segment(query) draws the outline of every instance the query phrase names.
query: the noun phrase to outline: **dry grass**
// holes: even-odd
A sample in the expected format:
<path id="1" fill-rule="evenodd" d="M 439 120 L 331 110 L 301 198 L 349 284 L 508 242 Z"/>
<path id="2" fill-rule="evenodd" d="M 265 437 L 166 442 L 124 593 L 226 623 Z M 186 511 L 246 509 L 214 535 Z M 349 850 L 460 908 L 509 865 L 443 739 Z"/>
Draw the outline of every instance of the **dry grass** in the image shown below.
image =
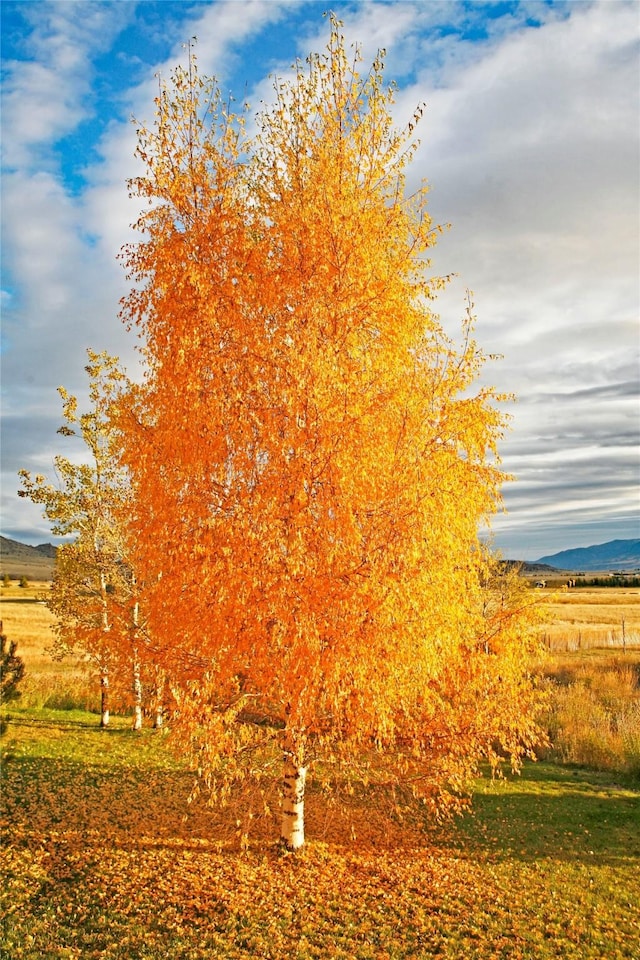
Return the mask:
<path id="1" fill-rule="evenodd" d="M 621 588 L 574 590 L 549 596 L 549 623 L 545 628 L 551 653 L 538 668 L 550 692 L 550 703 L 545 719 L 553 744 L 548 756 L 563 762 L 640 775 L 640 591 Z M 48 584 L 33 584 L 23 589 L 14 585 L 1 588 L 0 611 L 6 635 L 18 643 L 18 653 L 26 664 L 26 675 L 22 685 L 22 707 L 99 710 L 98 685 L 78 660 L 54 661 L 48 651 L 53 641 L 52 616 L 41 601 Z M 626 649 L 623 653 L 621 626 L 625 622 Z"/>
<path id="2" fill-rule="evenodd" d="M 561 762 L 640 776 L 640 591 L 636 588 L 581 588 L 547 593 L 547 622 L 544 628 L 544 638 L 549 655 L 537 669 L 545 678 L 550 702 L 544 718 L 552 744 L 546 756 Z"/>
<path id="3" fill-rule="evenodd" d="M 18 645 L 17 653 L 23 659 L 26 669 L 25 677 L 20 686 L 22 705 L 30 707 L 44 707 L 64 709 L 82 709 L 94 711 L 98 709 L 98 695 L 80 661 L 74 658 L 58 661 L 54 660 L 50 652 L 54 639 L 53 626 L 54 618 L 42 601 L 48 589 L 48 583 L 35 583 L 21 589 L 15 582 L 9 587 L 2 587 L 0 601 L 0 619 L 3 633 Z"/>
<path id="4" fill-rule="evenodd" d="M 640 778 L 640 649 L 613 654 L 606 650 L 591 650 L 551 655 L 543 667 L 550 699 L 544 719 L 550 735 L 551 747 L 545 756 L 567 763 L 587 766 L 593 769 L 615 771 Z"/>
<path id="5" fill-rule="evenodd" d="M 15 583 L 8 587 L 2 587 L 0 602 L 0 619 L 3 625 L 3 631 L 9 639 L 17 642 L 20 656 L 28 662 L 31 671 L 39 673 L 57 672 L 59 667 L 47 652 L 54 640 L 52 629 L 54 618 L 40 598 L 46 594 L 48 585 L 43 583 L 30 584 L 27 588 L 21 588 Z"/>
<path id="6" fill-rule="evenodd" d="M 622 648 L 623 645 L 640 647 L 640 591 L 636 588 L 580 588 L 556 593 L 541 591 L 547 601 L 548 622 L 544 629 L 545 641 L 551 651 L 572 651 L 596 647 Z"/>

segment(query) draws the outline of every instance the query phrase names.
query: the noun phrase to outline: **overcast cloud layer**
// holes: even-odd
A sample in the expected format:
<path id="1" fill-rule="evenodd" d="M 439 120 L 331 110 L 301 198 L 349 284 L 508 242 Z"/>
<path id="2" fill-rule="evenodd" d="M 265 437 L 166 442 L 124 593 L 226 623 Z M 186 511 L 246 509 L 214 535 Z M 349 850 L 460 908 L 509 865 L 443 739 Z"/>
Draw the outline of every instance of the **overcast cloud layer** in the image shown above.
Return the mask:
<path id="1" fill-rule="evenodd" d="M 488 367 L 487 378 L 519 399 L 512 409 L 513 429 L 502 445 L 503 467 L 519 479 L 505 486 L 506 515 L 495 518 L 495 540 L 505 555 L 527 559 L 612 539 L 640 536 L 639 381 L 639 7 L 635 2 L 474 4 L 423 2 L 334 3 L 348 40 L 360 43 L 366 61 L 382 46 L 387 50 L 387 77 L 397 81 L 397 120 L 404 124 L 418 103 L 427 101 L 420 146 L 410 177 L 428 179 L 432 190 L 431 214 L 438 223 L 452 223 L 433 255 L 433 272 L 458 275 L 438 307 L 445 327 L 454 335 L 463 314 L 465 288 L 473 289 L 478 319 L 476 337 L 486 352 L 504 355 Z M 3 239 L 3 385 L 2 534 L 35 544 L 52 538 L 37 508 L 16 497 L 18 468 L 51 474 L 54 454 L 72 452 L 56 431 L 60 423 L 59 383 L 82 396 L 87 347 L 116 353 L 135 372 L 135 343 L 116 317 L 127 284 L 116 257 L 139 210 L 127 195 L 125 181 L 135 173 L 135 130 L 128 117 L 151 120 L 157 79 L 184 57 L 183 41 L 195 35 L 201 71 L 215 74 L 223 87 L 257 106 L 271 95 L 270 73 L 287 74 L 294 58 L 325 48 L 329 34 L 322 3 L 249 0 L 191 3 L 3 2 Z"/>

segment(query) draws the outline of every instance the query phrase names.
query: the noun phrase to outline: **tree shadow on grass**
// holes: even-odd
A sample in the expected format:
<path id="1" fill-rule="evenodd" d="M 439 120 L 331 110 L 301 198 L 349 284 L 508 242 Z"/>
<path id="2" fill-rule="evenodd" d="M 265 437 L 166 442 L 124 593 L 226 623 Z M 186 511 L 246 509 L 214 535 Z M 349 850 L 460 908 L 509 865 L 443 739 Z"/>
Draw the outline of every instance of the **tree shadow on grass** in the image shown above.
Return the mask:
<path id="1" fill-rule="evenodd" d="M 464 817 L 450 835 L 450 841 L 457 849 L 466 849 L 494 859 L 548 860 L 616 865 L 640 859 L 640 790 L 618 784 L 613 776 L 587 770 L 542 764 L 525 766 L 522 775 L 480 787 L 474 796 L 473 815 Z"/>
<path id="2" fill-rule="evenodd" d="M 37 598 L 27 597 L 2 597 L 3 604 L 32 604 L 45 605 L 44 601 Z"/>
<path id="3" fill-rule="evenodd" d="M 90 731 L 96 729 L 102 734 L 120 734 L 127 733 L 130 727 L 119 726 L 100 728 L 100 712 L 76 711 L 84 716 L 73 716 L 74 711 L 57 710 L 61 718 L 52 719 L 46 716 L 41 716 L 26 714 L 17 714 L 8 710 L 5 716 L 7 727 L 24 728 L 37 728 L 54 730 L 79 729 Z M 44 707 L 44 709 L 53 711 L 56 709 Z"/>
<path id="4" fill-rule="evenodd" d="M 148 729 L 140 736 L 124 725 L 101 731 L 89 717 L 65 722 L 24 720 L 25 726 L 50 727 L 51 744 L 34 756 L 11 743 L 3 771 L 2 800 L 7 820 L 27 842 L 46 835 L 112 843 L 134 847 L 185 846 L 201 849 L 212 844 L 236 850 L 245 831 L 251 842 L 275 843 L 278 836 L 279 780 L 263 783 L 263 795 L 243 785 L 234 792 L 228 805 L 207 806 L 202 797 L 190 803 L 195 777 L 186 768 L 172 765 L 161 738 Z M 394 809 L 383 789 L 371 786 L 350 797 L 325 796 L 311 778 L 306 804 L 307 838 L 339 847 L 387 851 L 416 848 L 455 852 L 456 856 L 500 860 L 547 860 L 615 865 L 640 859 L 640 790 L 622 786 L 610 775 L 542 763 L 526 765 L 521 775 L 496 782 L 479 781 L 473 800 L 473 813 L 441 827 L 425 819 L 424 807 L 410 803 L 402 814 Z M 32 742 L 39 745 L 38 732 Z"/>
<path id="5" fill-rule="evenodd" d="M 114 755 L 106 756 L 104 763 L 21 754 L 19 750 L 8 753 L 4 764 L 1 802 L 3 818 L 11 835 L 27 845 L 54 836 L 57 843 L 80 845 L 108 844 L 120 847 L 176 847 L 198 849 L 224 845 L 238 848 L 243 820 L 247 818 L 246 802 L 232 802 L 226 806 L 207 806 L 203 798 L 190 799 L 195 782 L 194 775 L 186 769 L 168 766 L 140 754 L 138 763 L 123 763 L 119 744 Z M 276 836 L 272 822 L 259 817 L 246 824 L 259 839 Z M 124 729 L 123 743 L 133 733 Z M 121 738 L 109 737 L 112 744 Z M 128 760 L 134 751 L 126 750 Z"/>

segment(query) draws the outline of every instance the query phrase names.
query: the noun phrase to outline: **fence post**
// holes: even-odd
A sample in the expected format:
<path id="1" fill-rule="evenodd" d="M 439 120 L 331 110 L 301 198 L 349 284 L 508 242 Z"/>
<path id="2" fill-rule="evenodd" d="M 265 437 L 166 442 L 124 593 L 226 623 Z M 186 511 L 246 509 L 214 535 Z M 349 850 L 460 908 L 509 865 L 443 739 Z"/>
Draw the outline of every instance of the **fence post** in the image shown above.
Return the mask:
<path id="1" fill-rule="evenodd" d="M 625 623 L 625 619 L 623 615 L 622 620 L 622 636 L 623 654 L 626 654 L 626 642 Z"/>

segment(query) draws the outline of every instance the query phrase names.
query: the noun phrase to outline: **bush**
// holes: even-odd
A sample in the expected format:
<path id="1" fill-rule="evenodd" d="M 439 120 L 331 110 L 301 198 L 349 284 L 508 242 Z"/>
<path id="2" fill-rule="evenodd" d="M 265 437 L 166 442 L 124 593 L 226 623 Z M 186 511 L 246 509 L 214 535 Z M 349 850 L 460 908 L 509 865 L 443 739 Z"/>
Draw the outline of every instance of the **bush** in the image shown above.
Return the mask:
<path id="1" fill-rule="evenodd" d="M 24 675 L 25 670 L 23 660 L 16 654 L 17 646 L 15 640 L 9 643 L 7 638 L 4 634 L 0 634 L 0 705 L 19 698 L 21 694 L 17 688 Z"/>

